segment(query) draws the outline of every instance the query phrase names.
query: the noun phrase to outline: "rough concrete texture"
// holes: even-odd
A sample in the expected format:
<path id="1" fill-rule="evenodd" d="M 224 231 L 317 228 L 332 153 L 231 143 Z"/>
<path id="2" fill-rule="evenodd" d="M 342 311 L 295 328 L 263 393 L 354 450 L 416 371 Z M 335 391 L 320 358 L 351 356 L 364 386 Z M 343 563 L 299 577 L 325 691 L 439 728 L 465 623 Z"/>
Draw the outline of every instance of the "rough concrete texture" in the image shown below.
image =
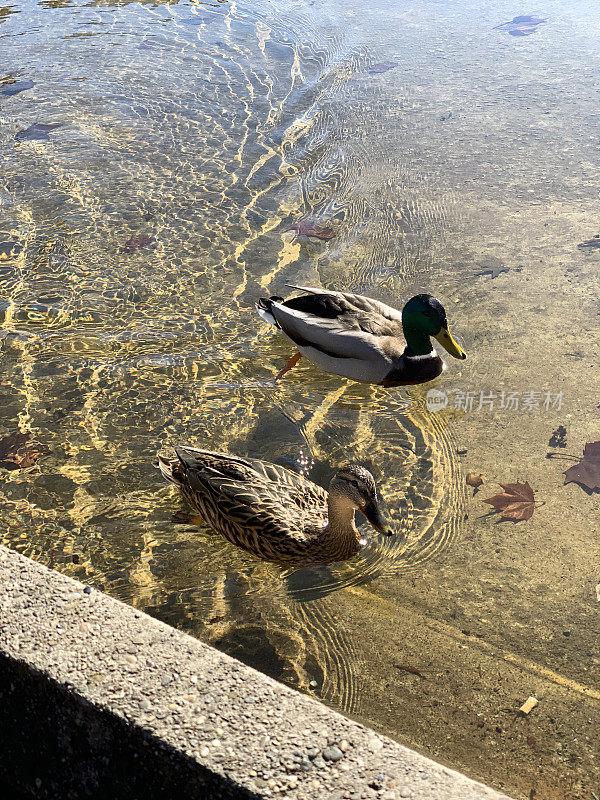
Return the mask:
<path id="1" fill-rule="evenodd" d="M 431 800 L 500 800 L 503 796 L 356 723 L 194 639 L 119 602 L 6 549 L 0 547 L 0 779 L 26 796 L 44 798 L 187 798 L 227 798 L 280 797 L 289 800 L 364 798 Z"/>

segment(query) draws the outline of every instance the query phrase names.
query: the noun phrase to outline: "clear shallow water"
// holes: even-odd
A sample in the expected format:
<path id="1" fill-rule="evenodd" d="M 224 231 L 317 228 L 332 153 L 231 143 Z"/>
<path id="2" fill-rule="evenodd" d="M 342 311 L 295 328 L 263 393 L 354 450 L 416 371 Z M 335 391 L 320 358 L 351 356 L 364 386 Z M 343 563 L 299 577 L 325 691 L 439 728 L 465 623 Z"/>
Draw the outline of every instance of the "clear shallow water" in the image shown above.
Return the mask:
<path id="1" fill-rule="evenodd" d="M 598 500 L 574 485 L 562 487 L 564 463 L 544 459 L 552 431 L 565 424 L 569 454 L 598 438 L 596 397 L 598 257 L 576 245 L 598 233 L 596 82 L 598 78 L 600 15 L 591 3 L 548 3 L 540 10 L 463 2 L 302 2 L 189 4 L 17 3 L 0 15 L 1 78 L 33 79 L 34 88 L 0 100 L 0 240 L 23 248 L 0 263 L 0 434 L 29 429 L 52 451 L 35 470 L 2 472 L 0 510 L 3 543 L 124 599 L 464 770 L 525 798 L 586 797 L 594 790 L 598 680 L 597 614 Z M 172 525 L 171 516 L 181 503 L 150 466 L 156 452 L 182 441 L 302 465 L 323 483 L 342 462 L 356 459 L 372 468 L 399 534 L 393 541 L 370 537 L 369 547 L 347 565 L 292 572 L 259 562 L 202 529 Z M 438 294 L 468 354 L 435 384 L 447 392 L 553 391 L 564 395 L 561 409 L 524 413 L 491 408 L 429 412 L 423 387 L 390 391 L 350 384 L 302 364 L 275 387 L 272 380 L 291 350 L 254 317 L 253 302 L 264 291 L 282 292 L 285 281 L 361 290 L 398 306 L 418 289 Z M 466 470 L 486 473 L 491 496 L 500 482 L 528 479 L 545 504 L 529 522 L 497 524 L 463 482 Z M 546 20 L 531 36 L 516 38 L 494 26 L 533 11 Z M 305 216 L 335 228 L 336 237 L 327 242 L 293 236 L 292 225 Z M 45 140 L 17 141 L 18 132 L 37 124 L 60 124 Z M 541 696 L 540 708 L 525 721 L 515 711 L 532 692 Z M 151 240 L 135 252 L 125 252 L 134 235 Z M 381 74 L 369 70 L 382 61 L 397 64 Z M 489 265 L 508 269 L 492 278 Z"/>

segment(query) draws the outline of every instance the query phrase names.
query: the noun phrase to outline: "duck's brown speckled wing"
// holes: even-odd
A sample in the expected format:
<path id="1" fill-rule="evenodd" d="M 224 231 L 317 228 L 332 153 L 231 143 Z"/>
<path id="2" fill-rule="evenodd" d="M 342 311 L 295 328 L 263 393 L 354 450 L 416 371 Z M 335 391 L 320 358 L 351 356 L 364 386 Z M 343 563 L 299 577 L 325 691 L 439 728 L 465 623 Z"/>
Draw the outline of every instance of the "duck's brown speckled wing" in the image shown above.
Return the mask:
<path id="1" fill-rule="evenodd" d="M 282 560 L 300 555 L 310 540 L 310 531 L 325 519 L 326 493 L 323 489 L 281 467 L 264 462 L 187 448 L 177 449 L 179 462 L 173 466 L 173 477 L 180 486 L 185 497 L 199 511 L 208 524 L 234 543 L 267 559 Z"/>
<path id="2" fill-rule="evenodd" d="M 190 469 L 203 467 L 214 470 L 222 475 L 252 486 L 258 481 L 264 481 L 267 489 L 284 502 L 290 500 L 303 508 L 327 505 L 327 493 L 325 489 L 299 474 L 279 465 L 257 459 L 246 458 L 189 447 L 177 449 L 181 461 Z"/>
<path id="3" fill-rule="evenodd" d="M 265 477 L 265 479 L 273 483 L 275 491 L 279 491 L 286 496 L 292 498 L 300 508 L 327 507 L 327 491 L 322 487 L 293 471 L 279 465 L 254 459 L 248 459 L 254 470 Z"/>

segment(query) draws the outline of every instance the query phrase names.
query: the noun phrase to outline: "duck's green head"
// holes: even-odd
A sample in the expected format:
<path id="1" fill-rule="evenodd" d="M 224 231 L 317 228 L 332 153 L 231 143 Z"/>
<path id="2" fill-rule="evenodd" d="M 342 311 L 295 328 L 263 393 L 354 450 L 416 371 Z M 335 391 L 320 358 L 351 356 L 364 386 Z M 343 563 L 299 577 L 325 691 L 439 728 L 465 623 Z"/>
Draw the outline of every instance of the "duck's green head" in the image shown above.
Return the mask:
<path id="1" fill-rule="evenodd" d="M 449 354 L 459 359 L 466 359 L 466 354 L 449 333 L 445 309 L 439 300 L 428 294 L 421 294 L 413 297 L 407 302 L 402 311 L 402 320 L 404 333 L 411 355 L 423 355 L 431 352 L 431 344 L 428 337 L 434 337 Z"/>

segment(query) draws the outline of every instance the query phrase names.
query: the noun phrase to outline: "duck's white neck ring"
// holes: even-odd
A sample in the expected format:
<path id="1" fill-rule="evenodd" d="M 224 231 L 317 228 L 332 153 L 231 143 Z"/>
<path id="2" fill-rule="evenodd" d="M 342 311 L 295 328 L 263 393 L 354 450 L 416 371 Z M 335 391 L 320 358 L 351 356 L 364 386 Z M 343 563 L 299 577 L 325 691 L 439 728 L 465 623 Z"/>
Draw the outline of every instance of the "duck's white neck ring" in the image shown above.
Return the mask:
<path id="1" fill-rule="evenodd" d="M 435 355 L 435 350 L 432 348 L 430 352 L 425 354 L 415 355 L 407 354 L 405 351 L 404 358 L 413 361 L 418 361 L 430 359 Z"/>

